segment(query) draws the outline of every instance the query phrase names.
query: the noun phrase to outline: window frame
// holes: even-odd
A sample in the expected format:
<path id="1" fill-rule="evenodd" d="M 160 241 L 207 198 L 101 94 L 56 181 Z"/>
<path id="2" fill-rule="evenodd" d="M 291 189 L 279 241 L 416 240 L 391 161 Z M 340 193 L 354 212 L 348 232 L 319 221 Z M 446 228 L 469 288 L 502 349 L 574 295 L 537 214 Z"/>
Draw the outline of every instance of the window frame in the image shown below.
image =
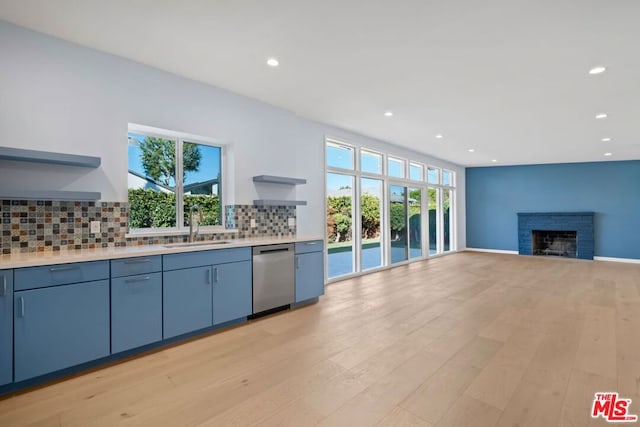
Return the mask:
<path id="1" fill-rule="evenodd" d="M 325 166 L 335 170 L 344 171 L 355 172 L 359 167 L 360 160 L 359 158 L 359 154 L 357 151 L 355 146 L 332 138 L 326 138 L 324 148 Z M 352 159 L 351 164 L 351 168 L 344 168 L 337 166 L 331 166 L 327 165 L 327 147 L 330 145 L 343 148 L 351 151 L 351 155 Z"/>
<path id="2" fill-rule="evenodd" d="M 131 228 L 127 219 L 127 232 L 125 237 L 134 237 L 164 235 L 183 235 L 189 233 L 189 226 L 183 225 L 183 219 L 179 214 L 184 211 L 184 186 L 182 173 L 183 169 L 183 146 L 184 142 L 213 147 L 220 149 L 220 178 L 222 182 L 218 184 L 220 208 L 220 225 L 200 226 L 198 231 L 202 234 L 212 234 L 230 231 L 225 226 L 226 221 L 225 212 L 225 196 L 227 192 L 226 161 L 226 151 L 227 145 L 213 138 L 165 129 L 131 123 L 129 123 L 127 133 L 127 145 L 128 143 L 128 134 L 132 133 L 173 140 L 176 153 L 175 189 L 176 201 L 176 227 Z M 127 159 L 127 174 L 129 169 Z M 127 184 L 127 193 L 129 188 Z"/>
<path id="3" fill-rule="evenodd" d="M 385 175 L 391 179 L 400 180 L 408 180 L 408 160 L 402 157 L 398 156 L 390 155 L 386 155 L 386 173 Z M 394 161 L 402 164 L 401 170 L 402 172 L 402 176 L 391 175 L 390 170 L 389 163 Z"/>
<path id="4" fill-rule="evenodd" d="M 425 172 L 425 165 L 419 162 L 417 162 L 409 160 L 408 169 L 408 174 L 407 179 L 414 182 L 419 183 L 426 181 Z M 421 168 L 420 169 L 420 177 L 419 179 L 415 179 L 411 178 L 411 168 L 412 166 Z"/>

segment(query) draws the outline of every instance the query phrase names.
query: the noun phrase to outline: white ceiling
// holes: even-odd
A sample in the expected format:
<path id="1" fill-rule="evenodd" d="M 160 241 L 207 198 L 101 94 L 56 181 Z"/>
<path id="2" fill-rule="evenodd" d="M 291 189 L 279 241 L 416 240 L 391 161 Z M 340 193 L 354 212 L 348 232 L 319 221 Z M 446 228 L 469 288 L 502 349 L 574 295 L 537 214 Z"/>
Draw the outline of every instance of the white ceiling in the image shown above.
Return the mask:
<path id="1" fill-rule="evenodd" d="M 395 1 L 361 0 L 107 0 L 0 0 L 0 19 L 220 87 L 291 110 L 297 114 L 430 154 L 463 165 L 511 164 L 640 159 L 640 54 L 640 0 L 409 0 Z M 608 67 L 607 73 L 590 77 L 588 70 L 599 63 Z M 273 69 L 264 64 L 270 55 L 278 58 L 281 66 Z M 607 120 L 594 120 L 599 111 L 609 113 Z M 382 116 L 387 109 L 395 114 L 389 118 Z M 601 142 L 602 137 L 612 137 L 612 142 Z"/>

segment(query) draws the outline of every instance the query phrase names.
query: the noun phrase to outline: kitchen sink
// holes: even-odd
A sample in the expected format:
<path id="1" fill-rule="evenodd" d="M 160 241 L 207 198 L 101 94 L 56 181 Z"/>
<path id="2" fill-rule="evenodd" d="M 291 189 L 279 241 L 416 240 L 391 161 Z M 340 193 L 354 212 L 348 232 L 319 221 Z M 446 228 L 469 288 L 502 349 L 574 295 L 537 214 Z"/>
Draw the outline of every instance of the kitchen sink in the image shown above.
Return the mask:
<path id="1" fill-rule="evenodd" d="M 229 244 L 234 242 L 227 240 L 221 241 L 207 241 L 191 242 L 187 242 L 168 244 L 162 246 L 168 248 L 192 247 L 205 246 L 209 246 Z"/>

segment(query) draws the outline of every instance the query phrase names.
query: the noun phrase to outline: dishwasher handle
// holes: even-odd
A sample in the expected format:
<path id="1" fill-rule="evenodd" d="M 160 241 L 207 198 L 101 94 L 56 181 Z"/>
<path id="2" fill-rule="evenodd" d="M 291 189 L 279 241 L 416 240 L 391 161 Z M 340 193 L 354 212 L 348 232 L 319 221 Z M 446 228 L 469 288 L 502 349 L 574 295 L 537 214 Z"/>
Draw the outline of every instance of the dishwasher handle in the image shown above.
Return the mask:
<path id="1" fill-rule="evenodd" d="M 294 248 L 294 244 L 282 244 L 278 245 L 269 245 L 253 247 L 253 251 L 252 252 L 254 256 L 259 255 L 264 255 L 281 252 L 289 252 L 289 251 L 293 252 Z"/>

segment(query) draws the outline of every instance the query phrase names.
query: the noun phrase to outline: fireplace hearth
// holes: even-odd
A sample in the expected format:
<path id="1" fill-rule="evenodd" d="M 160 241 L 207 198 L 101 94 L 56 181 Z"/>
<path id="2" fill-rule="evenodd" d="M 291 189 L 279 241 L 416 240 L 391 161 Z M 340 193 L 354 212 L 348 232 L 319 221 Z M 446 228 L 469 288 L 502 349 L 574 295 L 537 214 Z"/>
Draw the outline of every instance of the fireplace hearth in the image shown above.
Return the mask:
<path id="1" fill-rule="evenodd" d="M 532 230 L 532 255 L 541 256 L 555 256 L 573 258 L 577 258 L 577 231 L 571 231 L 537 230 Z"/>

